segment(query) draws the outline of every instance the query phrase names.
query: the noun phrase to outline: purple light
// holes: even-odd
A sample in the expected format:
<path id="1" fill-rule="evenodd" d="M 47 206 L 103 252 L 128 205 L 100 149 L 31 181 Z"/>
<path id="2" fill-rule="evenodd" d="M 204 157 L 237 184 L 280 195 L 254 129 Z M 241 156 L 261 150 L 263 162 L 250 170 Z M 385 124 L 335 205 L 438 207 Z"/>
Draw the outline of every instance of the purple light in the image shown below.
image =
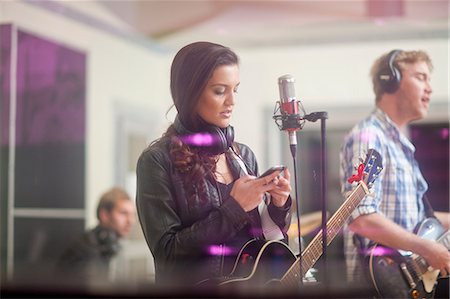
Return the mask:
<path id="1" fill-rule="evenodd" d="M 368 142 L 374 138 L 374 134 L 370 132 L 362 132 L 360 138 L 361 136 L 361 141 L 364 142 Z"/>
<path id="2" fill-rule="evenodd" d="M 374 256 L 388 256 L 394 254 L 395 250 L 390 248 L 379 246 L 378 246 L 374 248 L 369 250 L 372 254 Z"/>
<path id="3" fill-rule="evenodd" d="M 219 256 L 223 255 L 226 256 L 235 255 L 237 251 L 230 247 L 217 245 L 212 245 L 208 247 L 208 253 L 211 255 Z"/>
<path id="4" fill-rule="evenodd" d="M 448 139 L 449 135 L 449 129 L 447 128 L 443 128 L 440 130 L 440 134 L 441 138 L 445 140 L 446 139 Z"/>
<path id="5" fill-rule="evenodd" d="M 386 23 L 385 19 L 381 18 L 375 18 L 373 21 L 375 25 L 380 26 L 384 26 Z"/>
<path id="6" fill-rule="evenodd" d="M 187 144 L 197 146 L 210 146 L 217 142 L 216 141 L 213 135 L 206 133 L 195 133 L 197 134 L 187 135 L 181 137 L 182 141 Z"/>

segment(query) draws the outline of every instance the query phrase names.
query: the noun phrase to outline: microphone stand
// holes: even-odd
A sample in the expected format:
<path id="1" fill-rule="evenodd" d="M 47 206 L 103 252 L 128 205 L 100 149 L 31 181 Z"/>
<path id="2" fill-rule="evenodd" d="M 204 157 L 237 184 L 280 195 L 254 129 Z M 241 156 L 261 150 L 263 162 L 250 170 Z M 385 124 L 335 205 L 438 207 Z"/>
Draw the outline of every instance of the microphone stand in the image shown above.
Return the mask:
<path id="1" fill-rule="evenodd" d="M 327 162 L 326 155 L 326 133 L 325 122 L 328 117 L 327 112 L 314 112 L 304 116 L 304 120 L 305 119 L 311 122 L 316 122 L 319 118 L 321 121 L 321 190 L 322 212 L 322 220 L 321 224 L 322 230 L 322 243 L 323 265 L 323 270 L 324 274 L 323 278 L 325 287 L 328 287 L 327 250 L 327 203 L 326 196 L 327 192 L 326 185 L 326 166 Z"/>
<path id="2" fill-rule="evenodd" d="M 293 161 L 294 173 L 294 180 L 295 196 L 296 208 L 297 224 L 298 232 L 297 230 L 297 235 L 299 250 L 299 256 L 298 254 L 299 262 L 299 273 L 302 274 L 302 256 L 301 258 L 302 248 L 301 232 L 300 221 L 300 203 L 298 195 L 298 188 L 299 190 L 297 175 L 297 166 L 296 151 L 297 145 L 295 144 L 291 144 L 290 147 L 292 157 Z M 299 285 L 303 285 L 303 277 L 301 276 L 300 278 Z M 292 133 L 296 134 L 296 131 Z"/>
<path id="3" fill-rule="evenodd" d="M 283 113 L 280 115 L 274 115 L 280 109 L 276 106 L 273 117 L 280 130 L 288 130 L 290 141 L 295 140 L 295 142 L 290 142 L 290 148 L 293 160 L 294 171 L 295 193 L 298 234 L 297 234 L 299 246 L 299 268 L 300 274 L 302 274 L 302 253 L 300 219 L 300 204 L 298 198 L 298 185 L 297 174 L 296 151 L 296 131 L 302 129 L 305 121 L 315 122 L 320 119 L 321 121 L 321 190 L 322 212 L 322 252 L 324 259 L 324 281 L 326 286 L 328 283 L 326 259 L 327 237 L 327 222 L 326 177 L 326 155 L 325 142 L 326 138 L 325 129 L 325 121 L 328 117 L 327 112 L 314 112 L 301 117 L 297 114 L 290 115 Z M 299 285 L 303 285 L 303 277 L 300 277 Z"/>
<path id="4" fill-rule="evenodd" d="M 290 145 L 290 149 L 293 161 L 294 173 L 295 202 L 296 202 L 297 229 L 297 235 L 299 250 L 299 256 L 298 254 L 299 262 L 299 271 L 300 275 L 299 286 L 303 284 L 302 267 L 302 256 L 301 258 L 302 248 L 301 232 L 300 221 L 300 203 L 298 195 L 298 191 L 299 187 L 297 176 L 297 161 L 296 156 L 297 142 L 297 138 L 296 134 L 297 130 L 301 129 L 304 122 L 298 114 L 296 115 L 292 115 L 274 116 L 274 119 L 278 119 L 279 117 L 283 117 L 283 122 L 279 129 L 286 130 L 289 128 L 288 133 Z"/>

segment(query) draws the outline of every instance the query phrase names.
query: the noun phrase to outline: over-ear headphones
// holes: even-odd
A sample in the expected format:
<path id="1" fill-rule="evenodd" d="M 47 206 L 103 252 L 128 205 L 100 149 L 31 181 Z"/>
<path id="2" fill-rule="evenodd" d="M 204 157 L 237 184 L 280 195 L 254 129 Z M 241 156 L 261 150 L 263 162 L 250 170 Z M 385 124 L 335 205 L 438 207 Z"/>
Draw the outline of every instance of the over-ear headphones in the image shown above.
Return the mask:
<path id="1" fill-rule="evenodd" d="M 187 129 L 182 123 L 178 114 L 175 119 L 173 124 L 176 131 L 180 136 L 183 141 L 190 146 L 201 149 L 201 151 L 208 153 L 212 155 L 218 155 L 224 153 L 232 146 L 234 139 L 234 128 L 230 125 L 227 127 L 222 129 L 222 128 L 204 123 L 200 132 L 192 132 Z"/>
<path id="2" fill-rule="evenodd" d="M 402 52 L 401 50 L 392 50 L 387 56 L 386 61 L 386 65 L 381 68 L 378 74 L 378 79 L 383 90 L 387 93 L 394 93 L 399 87 L 401 79 L 401 72 L 394 64 L 396 58 L 398 54 Z"/>
<path id="3" fill-rule="evenodd" d="M 117 234 L 116 232 L 110 229 L 103 227 L 102 228 L 99 224 L 94 230 L 99 250 L 101 255 L 105 257 L 108 257 L 116 255 L 120 250 L 120 246 Z"/>

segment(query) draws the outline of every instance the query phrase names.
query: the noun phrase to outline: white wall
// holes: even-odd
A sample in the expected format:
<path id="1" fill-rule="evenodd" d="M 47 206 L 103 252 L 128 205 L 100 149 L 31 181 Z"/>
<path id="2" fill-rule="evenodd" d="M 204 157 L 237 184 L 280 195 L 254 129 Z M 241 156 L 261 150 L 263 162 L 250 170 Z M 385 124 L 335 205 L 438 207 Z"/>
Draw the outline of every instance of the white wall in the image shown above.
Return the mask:
<path id="1" fill-rule="evenodd" d="M 272 119 L 267 117 L 267 110 L 272 110 L 278 97 L 277 77 L 289 73 L 297 79 L 296 90 L 307 111 L 327 111 L 329 115 L 328 126 L 349 126 L 369 112 L 374 102 L 369 75 L 370 64 L 381 54 L 394 48 L 427 50 L 432 57 L 435 67 L 432 80 L 434 91 L 429 119 L 448 119 L 449 78 L 448 39 L 425 39 L 356 43 L 330 44 L 252 49 L 233 48 L 241 58 L 241 83 L 238 102 L 232 122 L 237 132 L 237 139 L 250 145 L 260 160 L 266 155 L 265 138 L 276 138 L 280 136 L 275 133 L 268 137 L 264 129 L 268 122 L 275 126 Z M 88 225 L 95 221 L 93 216 L 97 199 L 101 192 L 113 184 L 115 167 L 114 160 L 114 107 L 127 107 L 148 115 L 157 125 L 149 129 L 154 136 L 160 135 L 173 117 L 173 109 L 167 118 L 165 112 L 171 104 L 169 89 L 169 69 L 174 52 L 165 51 L 136 43 L 54 13 L 37 5 L 20 2 L 0 2 L 0 22 L 13 22 L 23 29 L 85 51 L 88 55 L 87 94 L 87 167 L 86 172 Z M 355 113 L 355 106 L 364 113 Z M 263 160 L 261 168 L 268 167 Z M 271 157 L 275 162 L 279 157 Z"/>
<path id="2" fill-rule="evenodd" d="M 351 126 L 370 112 L 374 104 L 374 98 L 369 71 L 374 60 L 384 53 L 397 48 L 408 50 L 421 49 L 427 51 L 433 60 L 434 68 L 432 75 L 433 94 L 428 120 L 448 120 L 449 82 L 449 63 L 448 58 L 449 48 L 448 39 L 427 39 L 425 40 L 384 41 L 367 43 L 333 44 L 245 50 L 236 49 L 241 59 L 241 83 L 239 91 L 239 103 L 234 113 L 233 123 L 237 132 L 237 139 L 248 143 L 253 149 L 260 160 L 265 156 L 264 139 L 268 133 L 262 130 L 268 121 L 274 125 L 273 120 L 264 115 L 264 111 L 272 111 L 275 106 L 275 101 L 279 100 L 279 93 L 277 80 L 281 75 L 290 74 L 296 78 L 296 95 L 302 102 L 307 112 L 328 111 L 327 127 L 336 126 Z M 314 128 L 318 130 L 319 126 L 312 124 L 306 124 L 304 129 Z M 275 140 L 276 136 L 269 136 Z M 264 169 L 270 165 L 263 165 Z M 282 136 L 287 141 L 288 137 Z M 273 156 L 271 160 L 277 159 Z"/>
<path id="3" fill-rule="evenodd" d="M 139 39 L 120 36 L 121 30 L 128 31 L 127 25 L 119 30 L 120 22 L 115 22 L 112 17 L 89 2 L 76 2 L 71 8 L 80 7 L 83 3 L 90 8 L 83 9 L 83 13 L 97 13 L 102 20 L 110 22 L 119 31 L 114 34 L 68 17 L 44 7 L 46 2 L 36 2 L 0 1 L 0 23 L 12 23 L 22 29 L 87 53 L 87 115 L 86 178 L 86 207 L 87 227 L 95 223 L 95 207 L 100 194 L 115 183 L 115 173 L 121 170 L 116 161 L 117 133 L 117 117 L 121 112 L 133 119 L 133 115 L 152 124 L 148 128 L 148 136 L 152 138 L 160 136 L 174 116 L 174 110 L 166 117 L 165 113 L 171 104 L 169 88 L 169 69 L 175 51 L 164 51 Z M 422 40 L 409 40 L 332 44 L 246 49 L 233 48 L 241 58 L 241 81 L 238 104 L 232 121 L 237 133 L 236 139 L 251 146 L 258 158 L 261 170 L 288 158 L 281 156 L 279 140 L 287 140 L 285 134 L 276 128 L 270 114 L 278 98 L 278 77 L 290 73 L 297 79 L 296 87 L 297 95 L 302 101 L 307 112 L 325 111 L 329 113 L 328 127 L 349 127 L 370 112 L 374 102 L 369 75 L 369 70 L 373 61 L 383 53 L 395 48 L 408 49 L 422 49 L 428 51 L 432 58 L 435 66 L 432 83 L 434 89 L 429 120 L 448 121 L 449 82 L 448 39 L 426 39 Z M 149 256 L 144 244 L 138 244 L 139 254 Z M 318 129 L 316 124 L 306 124 L 305 130 Z"/>

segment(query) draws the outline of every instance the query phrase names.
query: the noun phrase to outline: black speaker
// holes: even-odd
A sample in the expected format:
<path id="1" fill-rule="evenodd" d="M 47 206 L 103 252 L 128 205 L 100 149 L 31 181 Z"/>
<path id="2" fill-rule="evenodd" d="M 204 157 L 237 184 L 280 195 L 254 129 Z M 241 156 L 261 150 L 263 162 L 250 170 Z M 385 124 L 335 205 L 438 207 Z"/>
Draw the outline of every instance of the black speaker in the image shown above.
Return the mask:
<path id="1" fill-rule="evenodd" d="M 224 153 L 231 147 L 234 140 L 234 128 L 230 125 L 225 128 L 220 128 L 216 126 L 204 123 L 201 130 L 198 132 L 192 132 L 187 129 L 182 123 L 178 114 L 175 119 L 173 124 L 176 131 L 180 136 L 183 141 L 190 146 L 197 148 L 206 153 L 213 155 L 218 155 Z"/>
<path id="2" fill-rule="evenodd" d="M 401 79 L 401 71 L 394 65 L 395 59 L 398 54 L 402 52 L 401 50 L 392 50 L 387 56 L 384 66 L 380 68 L 378 75 L 378 79 L 383 90 L 387 93 L 394 93 L 399 87 Z"/>

